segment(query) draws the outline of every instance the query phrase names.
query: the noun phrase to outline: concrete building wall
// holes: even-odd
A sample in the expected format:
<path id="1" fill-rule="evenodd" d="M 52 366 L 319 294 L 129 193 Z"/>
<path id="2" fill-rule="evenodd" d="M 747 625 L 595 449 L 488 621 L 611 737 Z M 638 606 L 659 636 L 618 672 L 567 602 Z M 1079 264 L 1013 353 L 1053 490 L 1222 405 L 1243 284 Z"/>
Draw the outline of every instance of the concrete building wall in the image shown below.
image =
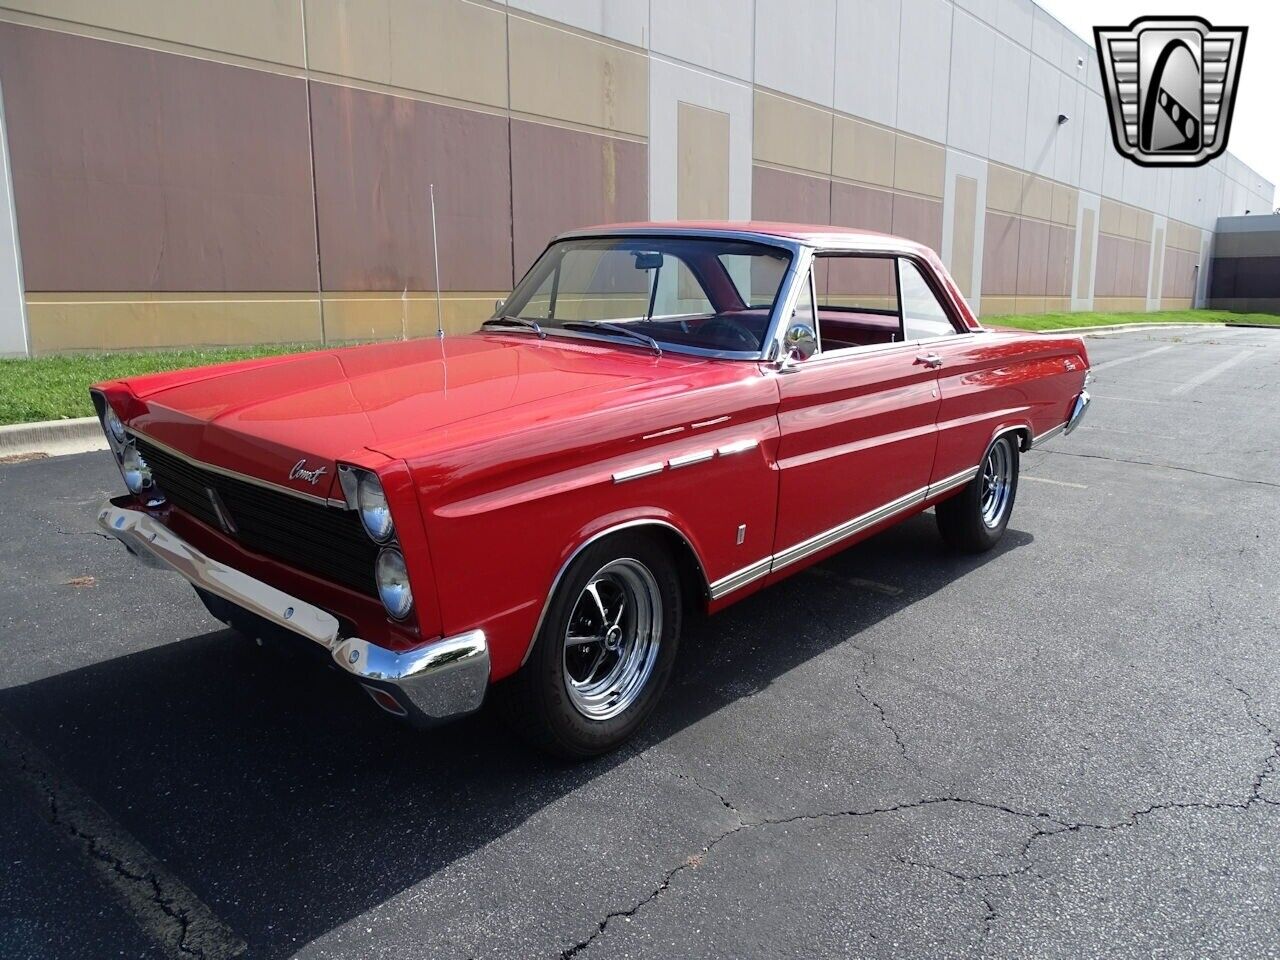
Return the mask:
<path id="1" fill-rule="evenodd" d="M 1220 218 L 1213 240 L 1211 270 L 1208 280 L 1208 303 L 1211 307 L 1246 312 L 1280 312 L 1280 214 Z"/>
<path id="2" fill-rule="evenodd" d="M 449 331 L 473 329 L 558 230 L 609 220 L 704 217 L 829 222 L 902 234 L 939 249 L 975 310 L 993 313 L 1179 306 L 1204 295 L 1203 258 L 1218 215 L 1269 210 L 1273 188 L 1229 154 L 1197 170 L 1147 170 L 1122 159 L 1111 146 L 1093 49 L 1027 0 L 344 0 L 117 0 L 0 0 L 0 62 L 12 196 L 0 189 L 0 353 L 272 341 L 348 341 L 427 332 L 436 326 L 428 190 L 435 185 L 440 241 L 440 279 Z"/>

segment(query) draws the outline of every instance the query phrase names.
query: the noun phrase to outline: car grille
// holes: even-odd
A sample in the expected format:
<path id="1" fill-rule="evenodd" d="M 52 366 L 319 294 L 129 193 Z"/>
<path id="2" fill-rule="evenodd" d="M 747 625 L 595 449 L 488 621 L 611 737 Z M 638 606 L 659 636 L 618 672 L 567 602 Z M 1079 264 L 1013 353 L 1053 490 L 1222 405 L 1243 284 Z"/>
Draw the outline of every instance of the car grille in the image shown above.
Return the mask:
<path id="1" fill-rule="evenodd" d="M 231 536 L 246 548 L 322 578 L 375 597 L 374 565 L 379 548 L 365 533 L 356 512 L 320 504 L 211 471 L 170 453 L 141 437 L 136 437 L 138 449 L 152 470 L 154 480 L 173 506 L 214 528 L 222 528 L 207 489 L 215 490 L 237 530 Z"/>

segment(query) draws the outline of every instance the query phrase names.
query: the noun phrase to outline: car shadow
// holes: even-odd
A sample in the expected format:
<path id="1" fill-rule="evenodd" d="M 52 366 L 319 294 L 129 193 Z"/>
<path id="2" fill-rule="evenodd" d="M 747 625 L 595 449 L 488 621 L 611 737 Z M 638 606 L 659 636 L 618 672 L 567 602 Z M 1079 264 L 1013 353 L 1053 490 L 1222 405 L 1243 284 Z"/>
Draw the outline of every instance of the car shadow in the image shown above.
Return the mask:
<path id="1" fill-rule="evenodd" d="M 390 721 L 337 671 L 297 669 L 293 660 L 224 630 L 170 643 L 0 692 L 0 712 L 177 875 L 183 877 L 249 945 L 253 957 L 282 957 L 420 882 L 513 829 L 544 807 L 735 700 L 762 690 L 784 673 L 944 588 L 973 569 L 1032 541 L 1030 534 L 1010 529 L 995 552 L 972 558 L 941 549 L 931 516 L 921 514 L 709 619 L 691 622 L 668 692 L 640 739 L 614 755 L 577 766 L 553 761 L 522 746 L 489 710 L 424 734 Z"/>

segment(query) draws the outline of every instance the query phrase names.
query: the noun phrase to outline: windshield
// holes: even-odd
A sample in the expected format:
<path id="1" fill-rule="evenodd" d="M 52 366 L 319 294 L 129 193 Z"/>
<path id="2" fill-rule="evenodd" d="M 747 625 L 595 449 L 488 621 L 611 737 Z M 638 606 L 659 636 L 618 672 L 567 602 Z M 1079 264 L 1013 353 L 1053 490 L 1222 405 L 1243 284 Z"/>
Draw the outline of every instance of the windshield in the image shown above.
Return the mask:
<path id="1" fill-rule="evenodd" d="M 552 245 L 519 284 L 493 319 L 507 318 L 511 326 L 536 324 L 545 334 L 562 330 L 616 336 L 637 335 L 637 343 L 653 338 L 660 346 L 758 354 L 765 337 L 774 305 L 792 256 L 785 249 L 733 239 L 668 237 L 617 237 L 566 240 Z"/>

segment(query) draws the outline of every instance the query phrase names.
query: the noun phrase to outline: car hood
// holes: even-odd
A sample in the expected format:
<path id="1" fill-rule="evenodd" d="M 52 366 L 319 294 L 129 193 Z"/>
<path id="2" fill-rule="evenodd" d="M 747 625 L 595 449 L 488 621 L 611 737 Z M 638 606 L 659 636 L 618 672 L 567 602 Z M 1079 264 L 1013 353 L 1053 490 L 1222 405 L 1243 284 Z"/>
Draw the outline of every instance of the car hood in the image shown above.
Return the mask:
<path id="1" fill-rule="evenodd" d="M 477 336 L 386 343 L 278 357 L 135 378 L 124 382 L 141 407 L 127 418 L 132 428 L 188 457 L 314 495 L 340 497 L 335 482 L 337 460 L 371 463 L 383 456 L 401 457 L 411 450 L 425 452 L 454 425 L 480 418 L 500 423 L 505 412 L 580 394 L 582 410 L 591 408 L 603 394 L 679 375 L 706 361 L 593 342 L 558 339 L 538 340 L 527 334 Z M 562 415 L 577 404 L 555 403 Z"/>

